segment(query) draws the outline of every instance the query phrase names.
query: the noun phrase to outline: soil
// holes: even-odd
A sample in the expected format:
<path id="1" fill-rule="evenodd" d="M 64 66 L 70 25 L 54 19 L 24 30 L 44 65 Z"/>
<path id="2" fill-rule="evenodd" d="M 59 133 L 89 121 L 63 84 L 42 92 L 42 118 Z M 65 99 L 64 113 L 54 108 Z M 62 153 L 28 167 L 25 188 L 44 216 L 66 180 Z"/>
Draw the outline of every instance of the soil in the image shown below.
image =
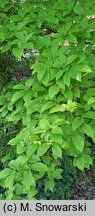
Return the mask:
<path id="1" fill-rule="evenodd" d="M 94 200 L 95 198 L 95 177 L 93 173 L 93 171 L 88 171 L 88 172 L 84 174 L 84 180 L 74 188 L 76 189 L 74 190 L 72 199 L 75 200 Z"/>

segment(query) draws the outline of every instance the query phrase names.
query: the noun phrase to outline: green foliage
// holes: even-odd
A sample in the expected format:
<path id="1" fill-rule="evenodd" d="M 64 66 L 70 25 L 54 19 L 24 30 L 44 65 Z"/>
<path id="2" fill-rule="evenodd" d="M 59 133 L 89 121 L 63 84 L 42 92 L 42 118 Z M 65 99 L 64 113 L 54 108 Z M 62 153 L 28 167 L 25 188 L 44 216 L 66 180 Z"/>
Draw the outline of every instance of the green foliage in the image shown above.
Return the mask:
<path id="1" fill-rule="evenodd" d="M 37 199 L 48 200 L 65 200 L 72 199 L 73 193 L 76 185 L 83 181 L 83 177 L 81 171 L 73 167 L 72 162 L 72 158 L 69 157 L 64 154 L 63 155 L 64 161 L 61 161 L 60 165 L 62 170 L 63 170 L 62 174 L 62 178 L 60 179 L 56 179 L 55 182 L 54 188 L 52 192 L 51 192 L 49 188 L 47 191 L 44 191 L 44 187 L 46 180 L 46 176 L 38 182 L 37 187 L 37 191 L 38 191 L 37 195 Z M 56 172 L 55 170 L 54 175 Z"/>
<path id="2" fill-rule="evenodd" d="M 68 156 L 73 158 L 73 165 L 83 171 L 85 168 L 89 169 L 92 164 L 91 150 L 91 145 L 88 140 L 89 136 L 94 143 L 95 141 L 95 116 L 94 112 L 95 108 L 95 101 L 94 97 L 95 93 L 94 83 L 95 71 L 95 65 L 94 56 L 95 52 L 94 43 L 95 39 L 94 24 L 89 17 L 94 13 L 95 4 L 94 0 L 89 2 L 81 0 L 79 2 L 67 0 L 51 1 L 34 1 L 27 0 L 23 2 L 19 1 L 14 2 L 0 1 L 0 11 L 1 21 L 0 25 L 1 31 L 1 54 L 10 50 L 20 63 L 24 51 L 28 51 L 37 50 L 39 54 L 35 58 L 35 62 L 31 64 L 32 76 L 16 85 L 15 84 L 11 84 L 4 88 L 0 96 L 0 118 L 14 125 L 20 124 L 21 126 L 20 132 L 16 134 L 13 138 L 9 140 L 8 145 L 15 148 L 15 153 L 11 159 L 7 158 L 7 171 L 2 170 L 0 173 L 0 184 L 6 190 L 2 198 L 11 199 L 34 199 L 37 193 L 36 186 L 40 179 L 47 177 L 47 181 L 45 183 L 45 190 L 49 189 L 53 191 L 55 179 L 62 179 L 62 170 L 61 165 L 57 163 L 59 159 L 64 161 L 64 157 L 62 156 L 62 152 L 65 152 Z"/>

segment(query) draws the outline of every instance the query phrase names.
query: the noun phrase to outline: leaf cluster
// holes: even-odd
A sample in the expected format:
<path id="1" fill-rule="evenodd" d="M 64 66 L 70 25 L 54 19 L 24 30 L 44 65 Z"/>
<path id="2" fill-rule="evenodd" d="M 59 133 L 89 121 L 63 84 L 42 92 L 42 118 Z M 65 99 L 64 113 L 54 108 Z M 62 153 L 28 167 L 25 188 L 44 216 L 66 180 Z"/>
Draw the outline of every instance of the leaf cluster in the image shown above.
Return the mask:
<path id="1" fill-rule="evenodd" d="M 94 23 L 89 18 L 90 15 L 94 13 L 95 5 L 94 0 L 90 1 L 86 0 L 86 1 L 81 0 L 77 3 L 75 0 L 41 1 L 31 1 L 27 0 L 22 2 L 16 1 L 11 4 L 6 1 L 0 1 L 0 8 L 7 12 L 14 6 L 15 10 L 14 14 L 12 13 L 0 13 L 1 18 L 1 22 L 0 26 L 1 30 L 0 38 L 1 42 L 1 53 L 11 50 L 12 54 L 20 61 L 24 51 L 31 51 L 31 59 L 33 56 L 33 50 L 37 50 L 37 54 L 34 63 L 30 65 L 32 72 L 32 76 L 26 80 L 16 84 L 11 84 L 4 88 L 0 96 L 0 117 L 3 119 L 16 125 L 19 123 L 23 126 L 18 134 L 13 138 L 9 140 L 8 145 L 15 147 L 15 157 L 6 159 L 8 166 L 0 172 L 0 185 L 7 190 L 6 191 L 3 198 L 10 199 L 24 199 L 34 199 L 37 192 L 36 186 L 38 181 L 46 175 L 45 192 L 49 189 L 53 191 L 55 180 L 59 181 L 62 177 L 63 168 L 58 163 L 58 159 L 64 160 L 63 151 L 68 156 L 73 158 L 73 166 L 78 168 L 83 171 L 85 168 L 89 169 L 92 164 L 91 150 L 91 144 L 88 139 L 89 137 L 94 144 L 95 140 L 95 90 L 94 86 L 95 68 L 94 54 L 95 52 L 94 44 L 95 40 L 94 27 Z M 51 28 L 51 32 L 47 31 Z"/>

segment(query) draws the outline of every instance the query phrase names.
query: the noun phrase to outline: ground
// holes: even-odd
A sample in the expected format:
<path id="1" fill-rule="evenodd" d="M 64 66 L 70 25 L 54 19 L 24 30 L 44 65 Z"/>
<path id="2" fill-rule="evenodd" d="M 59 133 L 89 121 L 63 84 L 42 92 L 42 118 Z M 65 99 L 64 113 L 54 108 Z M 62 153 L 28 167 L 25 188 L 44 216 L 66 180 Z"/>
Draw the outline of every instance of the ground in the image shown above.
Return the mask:
<path id="1" fill-rule="evenodd" d="M 95 198 L 95 177 L 93 173 L 94 172 L 90 170 L 90 171 L 86 173 L 86 176 L 85 176 L 83 181 L 75 187 L 75 190 L 74 190 L 72 199 L 75 200 L 94 200 Z"/>

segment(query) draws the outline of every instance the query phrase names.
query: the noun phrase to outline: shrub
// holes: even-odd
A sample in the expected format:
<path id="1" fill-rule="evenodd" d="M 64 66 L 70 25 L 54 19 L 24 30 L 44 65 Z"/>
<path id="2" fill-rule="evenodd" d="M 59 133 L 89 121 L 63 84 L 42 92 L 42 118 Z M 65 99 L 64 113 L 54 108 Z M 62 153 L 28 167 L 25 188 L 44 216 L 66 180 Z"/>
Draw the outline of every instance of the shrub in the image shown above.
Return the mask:
<path id="1" fill-rule="evenodd" d="M 63 169 L 62 178 L 58 180 L 55 180 L 55 183 L 54 188 L 52 192 L 48 189 L 47 191 L 44 191 L 44 187 L 45 185 L 46 179 L 45 177 L 38 182 L 37 187 L 37 199 L 40 200 L 65 200 L 72 199 L 75 188 L 75 186 L 83 181 L 83 176 L 80 170 L 77 169 L 73 167 L 72 160 L 73 159 L 68 156 L 66 156 L 63 152 L 63 155 L 64 161 L 60 161 L 60 167 Z"/>
<path id="2" fill-rule="evenodd" d="M 5 1 L 0 3 L 1 11 L 4 10 L 1 14 L 1 53 L 10 50 L 16 58 L 20 61 L 24 51 L 31 50 L 37 50 L 39 54 L 36 56 L 34 64 L 31 65 L 32 76 L 18 84 L 11 84 L 2 91 L 0 98 L 0 103 L 1 107 L 0 112 L 1 118 L 13 123 L 13 125 L 20 124 L 21 128 L 20 132 L 13 138 L 7 144 L 15 148 L 15 153 L 12 158 L 8 158 L 7 166 L 4 170 L 0 172 L 1 186 L 6 189 L 3 199 L 34 199 L 37 193 L 36 186 L 38 182 L 46 176 L 45 191 L 49 189 L 53 191 L 55 180 L 61 179 L 63 170 L 60 163 L 58 162 L 59 158 L 64 162 L 63 151 L 68 156 L 73 158 L 73 166 L 78 168 L 83 171 L 85 168 L 89 169 L 92 164 L 91 150 L 91 144 L 88 140 L 89 136 L 94 143 L 95 139 L 95 112 L 95 101 L 94 94 L 95 96 L 94 80 L 95 72 L 94 53 L 95 49 L 94 44 L 94 25 L 92 17 L 95 4 L 94 0 L 89 2 L 88 0 L 84 1 L 66 0 L 38 1 L 33 2 L 27 0 L 23 2 L 19 1 L 11 1 L 8 3 Z M 31 52 L 31 59 L 33 56 L 33 52 Z"/>

